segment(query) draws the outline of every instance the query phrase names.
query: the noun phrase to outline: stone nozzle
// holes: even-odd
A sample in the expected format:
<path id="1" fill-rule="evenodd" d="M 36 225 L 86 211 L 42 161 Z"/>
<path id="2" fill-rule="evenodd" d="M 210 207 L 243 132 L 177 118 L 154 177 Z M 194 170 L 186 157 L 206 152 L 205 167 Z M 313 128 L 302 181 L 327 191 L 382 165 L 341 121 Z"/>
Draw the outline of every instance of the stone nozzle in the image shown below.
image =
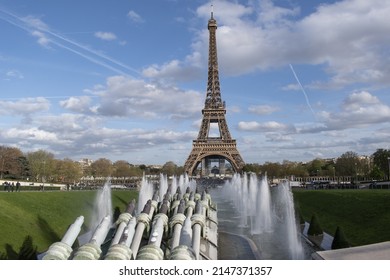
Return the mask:
<path id="1" fill-rule="evenodd" d="M 70 256 L 72 252 L 73 251 L 71 247 L 76 239 L 78 235 L 81 230 L 81 227 L 84 221 L 84 217 L 83 216 L 79 216 L 75 221 L 69 228 L 60 242 L 57 242 L 51 245 L 43 258 L 43 260 L 67 260 Z"/>
<path id="2" fill-rule="evenodd" d="M 196 203 L 195 210 L 195 214 L 202 214 L 202 207 L 203 207 L 202 203 L 198 200 Z"/>
<path id="3" fill-rule="evenodd" d="M 169 185 L 167 189 L 167 192 L 165 193 L 170 194 L 172 191 L 172 185 Z"/>
<path id="4" fill-rule="evenodd" d="M 186 204 L 185 206 L 185 201 L 186 200 L 182 199 L 181 198 L 180 203 L 178 207 L 177 213 L 181 213 L 184 214 Z"/>
<path id="5" fill-rule="evenodd" d="M 207 199 L 206 192 L 207 191 L 203 191 L 202 193 L 201 200 L 203 200 Z"/>
<path id="6" fill-rule="evenodd" d="M 182 193 L 180 187 L 177 187 L 176 193 L 174 195 L 174 199 L 176 200 L 180 200 L 182 197 Z"/>
<path id="7" fill-rule="evenodd" d="M 146 204 L 145 204 L 143 209 L 142 212 L 142 213 L 149 214 L 151 209 L 151 205 L 152 201 L 150 200 L 148 200 Z"/>
<path id="8" fill-rule="evenodd" d="M 159 210 L 159 214 L 160 213 L 167 215 L 168 211 L 168 200 L 163 200 L 163 202 Z"/>
<path id="9" fill-rule="evenodd" d="M 168 192 L 164 195 L 163 200 L 165 200 L 169 201 L 171 196 L 170 197 L 170 193 L 167 191 Z"/>
<path id="10" fill-rule="evenodd" d="M 61 241 L 62 242 L 70 246 L 72 246 L 77 237 L 81 230 L 81 227 L 84 222 L 84 218 L 83 216 L 79 216 L 75 221 L 68 229 Z"/>
<path id="11" fill-rule="evenodd" d="M 155 191 L 155 192 L 152 198 L 153 201 L 158 201 L 159 195 L 158 196 L 158 191 Z"/>
<path id="12" fill-rule="evenodd" d="M 126 213 L 133 214 L 133 211 L 134 213 L 136 202 L 135 204 L 135 199 L 133 199 L 128 205 L 125 211 Z"/>
<path id="13" fill-rule="evenodd" d="M 94 243 L 98 246 L 100 246 L 104 241 L 105 237 L 106 237 L 110 227 L 110 215 L 109 217 L 108 215 L 104 217 L 101 222 L 96 229 L 93 235 L 90 240 L 90 243 Z"/>

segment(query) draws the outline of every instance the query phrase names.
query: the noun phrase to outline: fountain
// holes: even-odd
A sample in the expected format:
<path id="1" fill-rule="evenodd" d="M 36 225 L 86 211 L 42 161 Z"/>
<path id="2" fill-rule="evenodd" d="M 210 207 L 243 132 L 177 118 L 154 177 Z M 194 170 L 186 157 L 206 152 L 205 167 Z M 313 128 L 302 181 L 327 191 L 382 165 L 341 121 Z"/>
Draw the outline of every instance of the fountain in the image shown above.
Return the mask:
<path id="1" fill-rule="evenodd" d="M 153 184 L 148 180 L 147 179 L 145 175 L 143 175 L 140 188 L 137 206 L 137 212 L 138 214 L 142 212 L 143 208 L 146 203 L 152 196 L 154 192 Z"/>
<path id="2" fill-rule="evenodd" d="M 164 195 L 165 195 L 168 189 L 168 180 L 167 175 L 164 174 L 160 174 L 159 189 L 159 197 L 162 199 Z"/>
<path id="3" fill-rule="evenodd" d="M 221 188 L 214 189 L 213 194 L 214 200 L 220 205 L 232 204 L 236 214 L 232 213 L 231 207 L 227 206 L 225 214 L 223 207 L 219 207 L 219 216 L 221 228 L 225 231 L 244 236 L 251 239 L 261 251 L 262 258 L 269 259 L 301 259 L 305 258 L 300 236 L 298 232 L 292 193 L 288 184 L 281 184 L 274 188 L 269 187 L 266 175 L 258 179 L 255 173 L 243 174 L 243 176 L 236 174 Z M 222 224 L 226 219 L 226 225 Z"/>
<path id="4" fill-rule="evenodd" d="M 304 255 L 303 248 L 301 243 L 301 239 L 299 238 L 295 213 L 293 197 L 292 191 L 287 182 L 283 182 L 277 187 L 278 195 L 278 201 L 279 199 L 281 213 L 280 216 L 283 220 L 282 225 L 284 225 L 284 229 L 280 232 L 285 232 L 285 240 L 287 240 L 287 246 L 291 259 L 302 259 Z"/>
<path id="5" fill-rule="evenodd" d="M 104 185 L 102 189 L 98 192 L 94 206 L 93 214 L 90 227 L 93 230 L 95 230 L 101 222 L 103 218 L 107 217 L 107 215 L 109 220 L 108 222 L 111 226 L 112 222 L 112 210 L 111 189 L 111 184 L 109 180 L 104 184 Z"/>
<path id="6" fill-rule="evenodd" d="M 111 192 L 109 181 L 99 192 L 96 200 L 95 215 L 87 241 L 83 243 L 79 241 L 80 247 L 72 252 L 71 247 L 80 231 L 84 217 L 79 217 L 60 241 L 50 247 L 44 259 L 81 259 L 138 260 L 155 259 L 185 260 L 218 259 L 218 228 L 223 233 L 231 234 L 244 240 L 250 240 L 254 247 L 247 248 L 244 241 L 241 250 L 247 250 L 248 254 L 240 255 L 232 254 L 229 242 L 224 257 L 235 256 L 239 258 L 286 259 L 304 259 L 304 252 L 298 232 L 291 189 L 286 182 L 270 189 L 266 176 L 259 178 L 253 173 L 242 175 L 236 174 L 222 186 L 210 189 L 199 186 L 185 175 L 173 177 L 170 185 L 166 175 L 160 175 L 160 184 L 156 187 L 144 176 L 142 180 L 137 207 L 135 201 L 131 201 L 115 223 L 112 223 Z M 211 199 L 211 195 L 218 204 L 218 220 L 215 203 Z M 262 251 L 259 255 L 255 246 Z"/>

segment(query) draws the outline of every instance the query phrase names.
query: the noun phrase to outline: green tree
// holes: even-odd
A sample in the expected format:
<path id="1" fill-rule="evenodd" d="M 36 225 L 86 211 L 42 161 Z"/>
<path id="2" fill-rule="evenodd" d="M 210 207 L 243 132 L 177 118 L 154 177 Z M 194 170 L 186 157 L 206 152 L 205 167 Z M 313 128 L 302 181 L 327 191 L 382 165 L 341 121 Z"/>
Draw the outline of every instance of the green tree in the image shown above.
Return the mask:
<path id="1" fill-rule="evenodd" d="M 140 166 L 139 164 L 139 168 L 143 171 L 145 171 L 147 168 L 145 164 L 141 164 Z"/>
<path id="2" fill-rule="evenodd" d="M 374 166 L 378 168 L 382 173 L 383 175 L 388 176 L 389 176 L 389 166 L 390 150 L 384 149 L 377 149 L 372 155 L 373 162 Z"/>
<path id="3" fill-rule="evenodd" d="M 359 157 L 356 152 L 348 151 L 340 156 L 336 161 L 335 167 L 336 169 L 336 175 L 341 176 L 356 176 L 360 167 L 360 164 Z"/>
<path id="4" fill-rule="evenodd" d="M 282 175 L 285 176 L 289 176 L 304 177 L 309 175 L 309 174 L 305 166 L 300 162 L 294 162 L 286 160 L 285 159 L 282 163 L 281 167 L 282 169 Z"/>
<path id="5" fill-rule="evenodd" d="M 42 150 L 37 150 L 39 151 L 27 153 L 27 159 L 29 163 L 31 175 L 35 180 L 39 182 L 43 182 L 50 181 L 50 180 L 54 175 L 53 171 L 55 170 L 55 166 L 56 166 L 53 154 L 49 152 Z"/>
<path id="6" fill-rule="evenodd" d="M 346 248 L 350 247 L 350 245 L 345 236 L 344 233 L 340 227 L 338 226 L 335 233 L 333 241 L 331 247 L 331 249 L 337 249 Z"/>
<path id="7" fill-rule="evenodd" d="M 249 163 L 251 164 L 245 164 L 242 170 L 244 172 L 249 172 L 260 173 L 261 171 L 261 166 L 259 164 L 253 163 Z"/>
<path id="8" fill-rule="evenodd" d="M 113 176 L 116 177 L 127 177 L 132 176 L 132 172 L 130 164 L 126 161 L 122 160 L 117 160 L 119 161 L 114 162 L 113 167 Z"/>
<path id="9" fill-rule="evenodd" d="M 14 147 L 0 146 L 0 178 L 13 178 L 11 179 L 21 178 L 23 173 L 23 166 L 21 160 L 20 160 L 23 156 L 23 154 L 20 149 Z"/>
<path id="10" fill-rule="evenodd" d="M 177 165 L 173 162 L 171 161 L 167 161 L 169 162 L 166 162 L 163 166 L 161 170 L 162 173 L 167 175 L 170 176 L 175 175 L 176 173 Z"/>
<path id="11" fill-rule="evenodd" d="M 261 173 L 265 174 L 266 172 L 268 177 L 269 178 L 280 178 L 282 173 L 281 171 L 282 171 L 280 163 L 265 162 L 261 167 Z"/>
<path id="12" fill-rule="evenodd" d="M 310 224 L 308 231 L 308 235 L 315 236 L 323 234 L 323 231 L 316 214 L 313 214 L 311 219 Z"/>
<path id="13" fill-rule="evenodd" d="M 79 181 L 83 175 L 82 166 L 77 162 L 72 161 L 74 160 L 68 159 L 67 158 L 63 160 L 56 160 L 55 162 L 56 166 L 54 174 L 55 174 L 56 180 L 57 182 L 68 183 L 73 183 Z"/>
<path id="14" fill-rule="evenodd" d="M 23 179 L 29 178 L 31 176 L 29 163 L 27 157 L 23 155 L 24 156 L 19 157 L 18 160 L 20 168 L 20 178 Z"/>
<path id="15" fill-rule="evenodd" d="M 100 158 L 92 163 L 91 165 L 92 175 L 95 177 L 107 177 L 112 176 L 113 168 L 112 162 L 108 159 L 104 158 Z"/>
<path id="16" fill-rule="evenodd" d="M 311 177 L 312 176 L 320 176 L 324 175 L 322 171 L 322 170 L 326 165 L 326 164 L 325 160 L 318 158 L 316 158 L 307 164 L 307 169 Z"/>
<path id="17" fill-rule="evenodd" d="M 373 179 L 378 180 L 384 178 L 385 175 L 384 172 L 382 172 L 378 166 L 374 166 L 371 171 L 370 173 L 370 177 Z"/>

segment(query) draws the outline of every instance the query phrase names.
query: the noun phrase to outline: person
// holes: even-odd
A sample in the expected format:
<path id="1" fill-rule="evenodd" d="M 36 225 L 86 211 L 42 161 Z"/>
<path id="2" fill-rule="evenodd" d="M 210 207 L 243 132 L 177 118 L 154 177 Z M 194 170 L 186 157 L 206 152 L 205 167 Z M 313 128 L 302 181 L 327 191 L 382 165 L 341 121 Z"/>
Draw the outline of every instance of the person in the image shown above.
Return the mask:
<path id="1" fill-rule="evenodd" d="M 19 181 L 17 181 L 16 186 L 16 192 L 20 192 L 20 187 L 21 185 Z"/>
<path id="2" fill-rule="evenodd" d="M 11 184 L 11 191 L 14 192 L 15 185 L 13 181 Z"/>

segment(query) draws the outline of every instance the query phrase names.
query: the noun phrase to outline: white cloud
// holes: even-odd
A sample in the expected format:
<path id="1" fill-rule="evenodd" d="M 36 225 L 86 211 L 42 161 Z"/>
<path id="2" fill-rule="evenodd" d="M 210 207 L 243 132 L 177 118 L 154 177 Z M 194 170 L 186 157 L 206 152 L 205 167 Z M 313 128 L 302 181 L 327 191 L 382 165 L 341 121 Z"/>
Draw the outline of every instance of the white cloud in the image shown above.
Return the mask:
<path id="1" fill-rule="evenodd" d="M 43 130 L 41 130 L 35 127 L 31 127 L 33 128 L 23 129 L 11 128 L 7 130 L 2 133 L 2 136 L 9 139 L 22 139 L 25 141 L 31 140 L 35 141 L 44 142 L 58 141 L 58 139 L 55 133 L 51 133 Z"/>
<path id="2" fill-rule="evenodd" d="M 99 31 L 94 33 L 95 37 L 96 37 L 103 40 L 108 41 L 116 40 L 117 38 L 117 37 L 114 33 L 110 32 L 105 32 Z"/>
<path id="3" fill-rule="evenodd" d="M 35 30 L 30 33 L 33 35 L 33 36 L 38 38 L 38 42 L 41 46 L 48 47 L 51 41 L 46 35 L 46 34 L 40 31 L 36 30 Z"/>
<path id="4" fill-rule="evenodd" d="M 6 80 L 19 79 L 24 79 L 24 76 L 20 71 L 13 69 L 8 71 L 5 74 Z"/>
<path id="5" fill-rule="evenodd" d="M 289 84 L 285 86 L 282 87 L 282 90 L 291 91 L 301 91 L 301 88 L 299 84 L 297 83 L 293 84 Z"/>
<path id="6" fill-rule="evenodd" d="M 288 8 L 276 6 L 274 5 L 273 1 L 269 0 L 264 0 L 259 2 L 259 6 L 258 21 L 259 21 L 264 24 L 269 24 L 272 26 L 276 25 L 274 24 L 283 25 L 287 25 L 290 23 L 288 20 L 289 17 L 294 17 L 298 15 L 299 15 L 300 11 L 299 7 Z"/>
<path id="7" fill-rule="evenodd" d="M 36 29 L 41 30 L 47 30 L 49 29 L 46 23 L 45 23 L 39 18 L 35 16 L 30 15 L 19 19 L 21 20 L 28 25 Z"/>
<path id="8" fill-rule="evenodd" d="M 130 10 L 127 15 L 131 20 L 135 22 L 140 23 L 144 21 L 142 17 L 139 14 L 132 10 Z"/>
<path id="9" fill-rule="evenodd" d="M 70 97 L 69 99 L 62 101 L 60 101 L 60 105 L 64 108 L 72 111 L 81 113 L 84 112 L 88 112 L 90 111 L 91 97 L 87 96 L 81 96 L 77 97 Z"/>
<path id="10" fill-rule="evenodd" d="M 380 100 L 375 96 L 374 96 L 368 92 L 364 91 L 361 92 L 353 93 L 348 96 L 344 101 L 342 105 L 345 111 L 355 111 L 359 109 L 362 105 L 376 105 L 380 104 Z"/>
<path id="11" fill-rule="evenodd" d="M 92 117 L 88 117 L 84 115 L 78 114 L 61 114 L 57 115 L 47 115 L 36 118 L 35 123 L 40 129 L 54 134 L 63 135 L 63 138 L 72 138 L 79 133 L 87 129 L 87 127 L 96 127 L 100 118 Z"/>
<path id="12" fill-rule="evenodd" d="M 49 110 L 50 106 L 50 102 L 46 98 L 40 97 L 34 98 L 24 98 L 14 101 L 4 101 L 0 100 L 0 114 L 7 115 L 27 115 L 40 112 Z"/>
<path id="13" fill-rule="evenodd" d="M 198 67 L 185 62 L 184 63 L 178 60 L 173 60 L 160 66 L 156 64 L 146 67 L 142 72 L 143 76 L 150 78 L 159 79 L 166 82 L 179 81 L 185 81 L 192 80 L 198 78 L 202 75 L 202 70 Z"/>
<path id="14" fill-rule="evenodd" d="M 342 105 L 342 110 L 339 112 L 333 112 L 325 115 L 324 122 L 328 129 L 336 129 L 334 130 L 349 128 L 353 128 L 383 123 L 388 123 L 390 119 L 390 106 L 382 103 L 380 101 L 377 97 L 367 92 L 351 93 L 344 101 Z"/>
<path id="15" fill-rule="evenodd" d="M 298 123 L 286 123 L 274 121 L 263 122 L 253 121 L 245 121 L 239 122 L 238 129 L 244 133 L 246 138 L 257 136 L 256 138 L 252 138 L 253 143 L 246 144 L 244 150 L 249 158 L 253 158 L 252 154 L 246 150 L 249 144 L 251 150 L 255 150 L 265 158 L 278 161 L 282 158 L 293 160 L 310 160 L 314 157 L 336 157 L 349 150 L 355 151 L 359 154 L 368 155 L 379 148 L 388 147 L 388 140 L 390 136 L 390 128 L 389 124 L 390 116 L 390 107 L 381 101 L 378 97 L 367 91 L 351 92 L 339 105 L 333 105 L 331 111 L 323 111 L 318 114 L 318 120 L 314 122 Z"/>
<path id="16" fill-rule="evenodd" d="M 255 121 L 246 122 L 242 121 L 238 123 L 238 129 L 243 131 L 264 132 L 280 131 L 286 133 L 286 134 L 295 131 L 295 128 L 291 126 L 281 123 L 275 121 L 271 121 L 262 123 Z"/>
<path id="17" fill-rule="evenodd" d="M 300 17 L 300 9 L 295 6 L 278 6 L 271 1 L 261 1 L 259 5 L 255 0 L 243 5 L 239 2 L 217 1 L 213 2 L 215 7 L 214 18 L 218 21 L 217 40 L 220 70 L 229 75 L 239 75 L 254 71 L 286 66 L 291 63 L 296 64 L 309 64 L 322 66 L 329 76 L 329 80 L 311 81 L 311 88 L 330 87 L 343 87 L 356 82 L 363 83 L 370 83 L 389 84 L 390 66 L 390 59 L 388 55 L 390 26 L 387 22 L 390 11 L 390 6 L 387 1 L 377 0 L 370 1 L 362 0 L 346 0 L 330 4 L 318 6 L 314 12 L 304 17 Z M 165 63 L 161 66 L 151 65 L 154 77 L 162 76 L 169 66 L 174 66 L 181 71 L 185 68 L 198 67 L 200 61 L 205 68 L 207 59 L 208 31 L 203 28 L 198 33 L 191 46 L 193 51 L 180 63 L 175 60 Z M 208 2 L 197 9 L 197 16 L 205 20 L 210 17 L 210 7 Z M 188 58 L 195 56 L 196 60 L 192 61 Z M 291 89 L 294 85 L 290 85 L 285 89 Z"/>
<path id="18" fill-rule="evenodd" d="M 114 76 L 107 79 L 106 87 L 96 92 L 101 98 L 101 103 L 96 112 L 105 116 L 133 117 L 150 119 L 153 118 L 165 118 L 167 116 L 172 119 L 190 118 L 199 113 L 203 104 L 203 95 L 197 92 L 189 90 L 185 91 L 172 86 L 164 86 L 148 83 L 144 81 L 122 76 Z"/>
<path id="19" fill-rule="evenodd" d="M 297 134 L 311 134 L 323 132 L 328 132 L 328 137 L 333 137 L 343 135 L 347 134 L 350 135 L 347 131 L 353 129 L 367 127 L 371 127 L 375 125 L 388 124 L 390 119 L 390 106 L 381 102 L 377 97 L 366 91 L 354 92 L 347 96 L 342 103 L 338 111 L 335 106 L 335 111 L 323 111 L 318 113 L 318 117 L 319 121 L 314 123 L 294 124 Z M 241 122 L 240 130 L 255 131 L 263 129 L 267 125 L 254 122 Z M 287 134 L 291 133 L 291 130 L 286 130 Z M 333 133 L 329 131 L 337 131 L 337 134 Z"/>
<path id="20" fill-rule="evenodd" d="M 293 137 L 290 135 L 285 135 L 281 133 L 266 133 L 266 139 L 271 142 L 289 142 L 293 140 Z"/>
<path id="21" fill-rule="evenodd" d="M 259 115 L 268 115 L 272 113 L 280 110 L 280 108 L 275 106 L 265 105 L 253 105 L 248 108 L 249 113 L 250 112 Z"/>

